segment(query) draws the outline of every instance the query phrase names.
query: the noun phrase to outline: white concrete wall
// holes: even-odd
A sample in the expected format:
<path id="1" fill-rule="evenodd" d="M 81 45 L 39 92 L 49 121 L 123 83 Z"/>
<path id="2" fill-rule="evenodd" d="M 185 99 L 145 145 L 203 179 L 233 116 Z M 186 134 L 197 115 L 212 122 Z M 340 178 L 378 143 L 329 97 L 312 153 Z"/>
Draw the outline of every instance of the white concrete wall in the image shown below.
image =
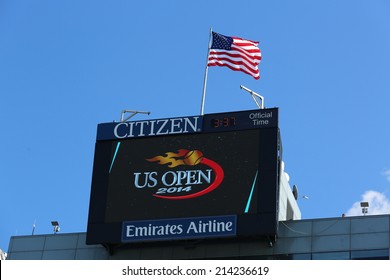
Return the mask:
<path id="1" fill-rule="evenodd" d="M 281 172 L 280 180 L 279 211 L 279 221 L 294 220 L 301 220 L 301 212 L 292 192 L 292 188 L 290 187 L 289 180 L 289 176 L 284 170 L 284 164 L 283 162 Z"/>

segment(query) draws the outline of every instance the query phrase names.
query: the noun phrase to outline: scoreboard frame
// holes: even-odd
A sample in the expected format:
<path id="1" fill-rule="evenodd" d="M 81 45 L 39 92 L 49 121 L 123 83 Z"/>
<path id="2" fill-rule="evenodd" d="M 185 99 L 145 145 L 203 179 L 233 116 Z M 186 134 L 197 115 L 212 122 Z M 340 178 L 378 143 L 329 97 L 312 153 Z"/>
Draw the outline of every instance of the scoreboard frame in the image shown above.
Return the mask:
<path id="1" fill-rule="evenodd" d="M 282 159 L 281 142 L 278 124 L 278 108 L 207 114 L 202 116 L 182 117 L 131 122 L 105 123 L 98 125 L 93 168 L 86 244 L 118 244 L 144 242 L 158 242 L 191 239 L 265 237 L 272 241 L 276 240 L 278 229 L 279 194 L 279 172 Z"/>

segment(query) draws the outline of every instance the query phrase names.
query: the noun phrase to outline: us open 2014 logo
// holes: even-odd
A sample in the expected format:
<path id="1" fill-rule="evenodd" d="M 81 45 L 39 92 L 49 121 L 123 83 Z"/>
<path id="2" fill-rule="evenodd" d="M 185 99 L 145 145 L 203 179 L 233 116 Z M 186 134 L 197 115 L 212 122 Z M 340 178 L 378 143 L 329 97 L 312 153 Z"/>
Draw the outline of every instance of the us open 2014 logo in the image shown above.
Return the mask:
<path id="1" fill-rule="evenodd" d="M 220 186 L 224 178 L 224 172 L 221 166 L 216 162 L 204 156 L 202 152 L 198 150 L 191 150 L 181 149 L 176 152 L 168 152 L 163 156 L 159 155 L 145 160 L 155 163 L 166 166 L 167 171 L 162 172 L 158 171 L 140 172 L 134 172 L 134 186 L 138 189 L 149 189 L 153 188 L 153 196 L 162 199 L 179 200 L 196 198 L 207 194 L 213 191 Z M 199 169 L 194 169 L 193 166 L 199 166 Z"/>

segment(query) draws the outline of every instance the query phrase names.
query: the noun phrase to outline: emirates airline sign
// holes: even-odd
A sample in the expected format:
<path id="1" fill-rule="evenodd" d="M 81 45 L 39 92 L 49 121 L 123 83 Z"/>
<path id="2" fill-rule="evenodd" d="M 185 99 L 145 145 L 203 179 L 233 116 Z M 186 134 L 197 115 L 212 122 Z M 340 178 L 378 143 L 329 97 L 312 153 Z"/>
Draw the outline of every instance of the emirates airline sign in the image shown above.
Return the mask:
<path id="1" fill-rule="evenodd" d="M 93 172 L 87 238 L 87 244 L 116 244 L 121 243 L 221 237 L 234 238 L 257 235 L 275 236 L 277 232 L 278 169 L 281 156 L 278 123 L 278 110 L 274 109 L 233 112 L 201 116 L 119 123 L 99 124 L 98 129 Z"/>

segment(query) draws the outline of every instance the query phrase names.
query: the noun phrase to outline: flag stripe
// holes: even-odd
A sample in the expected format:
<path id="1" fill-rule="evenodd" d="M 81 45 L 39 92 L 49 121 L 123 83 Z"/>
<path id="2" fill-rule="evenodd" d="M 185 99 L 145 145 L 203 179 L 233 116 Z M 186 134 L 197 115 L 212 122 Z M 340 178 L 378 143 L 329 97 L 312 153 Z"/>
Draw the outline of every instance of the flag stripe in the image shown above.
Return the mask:
<path id="1" fill-rule="evenodd" d="M 232 70 L 236 71 L 240 71 L 252 76 L 257 80 L 260 78 L 259 73 L 253 74 L 248 71 L 245 70 L 245 69 L 238 67 L 233 67 L 232 65 L 218 61 L 211 63 L 207 66 L 224 66 L 230 68 Z"/>
<path id="2" fill-rule="evenodd" d="M 236 69 L 242 69 L 247 71 L 245 72 L 251 73 L 250 75 L 256 76 L 260 73 L 257 70 L 247 66 L 244 62 L 234 61 L 226 59 L 225 61 L 215 60 L 210 60 L 208 64 L 208 66 L 224 66 L 224 64 L 228 65 Z"/>
<path id="3" fill-rule="evenodd" d="M 249 65 L 247 62 L 240 59 L 232 59 L 228 57 L 227 58 L 223 58 L 224 61 L 222 62 L 221 59 L 222 58 L 220 55 L 220 57 L 216 59 L 210 58 L 208 64 L 211 64 L 218 61 L 222 63 L 225 62 L 226 63 L 228 64 L 240 66 L 244 68 L 244 67 L 249 71 L 254 74 L 258 74 L 258 70 L 256 66 Z"/>
<path id="4" fill-rule="evenodd" d="M 233 45 L 232 48 L 233 49 L 242 53 L 250 57 L 256 57 L 261 58 L 261 55 L 258 49 L 254 49 L 253 47 L 249 48 L 245 48 L 238 46 Z"/>
<path id="5" fill-rule="evenodd" d="M 243 56 L 239 53 L 233 51 L 229 52 L 223 51 L 215 51 L 211 50 L 209 55 L 209 59 L 217 59 L 220 57 L 236 59 L 242 59 Z M 254 67 L 255 67 L 259 64 L 260 60 L 261 59 L 254 59 L 248 60 L 250 59 L 245 59 L 246 62 Z"/>
<path id="6" fill-rule="evenodd" d="M 208 66 L 225 66 L 235 71 L 241 71 L 252 76 L 256 79 L 259 79 L 259 74 L 258 65 L 261 59 L 261 53 L 257 42 L 236 37 L 231 37 L 222 35 L 212 31 L 213 42 L 209 52 L 208 61 Z"/>

